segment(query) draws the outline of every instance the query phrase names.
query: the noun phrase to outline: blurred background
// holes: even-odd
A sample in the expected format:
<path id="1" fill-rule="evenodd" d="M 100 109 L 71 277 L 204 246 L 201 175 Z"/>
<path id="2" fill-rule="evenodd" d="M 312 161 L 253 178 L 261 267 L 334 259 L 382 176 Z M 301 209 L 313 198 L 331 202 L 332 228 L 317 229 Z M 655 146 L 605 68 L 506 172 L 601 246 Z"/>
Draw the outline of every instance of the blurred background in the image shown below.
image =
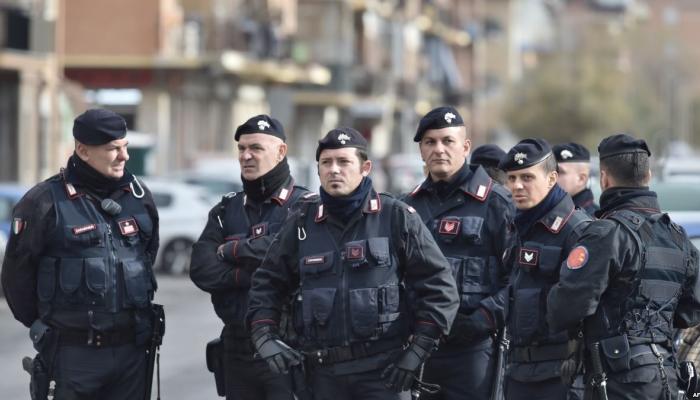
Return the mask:
<path id="1" fill-rule="evenodd" d="M 174 275 L 187 273 L 190 247 L 203 228 L 208 210 L 224 193 L 241 188 L 233 131 L 253 114 L 268 113 L 281 120 L 287 133 L 291 168 L 298 182 L 316 190 L 315 141 L 337 125 L 352 125 L 370 140 L 376 187 L 395 193 L 407 192 L 423 178 L 422 163 L 412 139 L 419 118 L 436 105 L 454 104 L 469 123 L 473 145 L 495 143 L 506 149 L 523 137 L 541 136 L 553 143 L 576 141 L 587 145 L 593 154 L 601 137 L 624 131 L 648 140 L 653 153 L 655 182 L 663 208 L 673 213 L 695 237 L 700 237 L 700 46 L 700 0 L 0 0 L 0 183 L 0 224 L 0 258 L 8 230 L 12 206 L 31 185 L 56 173 L 73 151 L 72 120 L 89 107 L 104 107 L 124 115 L 129 127 L 129 170 L 144 177 L 154 193 L 161 215 L 161 250 L 156 268 Z M 158 300 L 169 306 L 170 327 L 164 348 L 164 387 L 169 399 L 213 398 L 213 378 L 204 368 L 203 343 L 217 335 L 219 326 L 207 297 L 186 280 L 162 275 Z M 13 321 L 5 303 L 0 302 L 0 355 L 0 377 L 6 398 L 25 398 L 28 376 L 19 370 L 19 354 L 31 352 L 25 330 Z"/>

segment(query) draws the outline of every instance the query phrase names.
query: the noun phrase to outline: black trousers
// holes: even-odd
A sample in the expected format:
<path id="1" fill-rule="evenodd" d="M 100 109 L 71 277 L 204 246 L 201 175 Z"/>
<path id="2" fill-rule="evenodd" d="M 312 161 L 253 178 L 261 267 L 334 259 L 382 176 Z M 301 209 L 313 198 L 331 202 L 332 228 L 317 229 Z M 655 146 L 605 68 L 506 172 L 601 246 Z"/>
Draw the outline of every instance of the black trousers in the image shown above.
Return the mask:
<path id="1" fill-rule="evenodd" d="M 562 383 L 559 377 L 537 382 L 522 382 L 507 378 L 506 382 L 505 395 L 506 400 L 568 400 L 569 388 Z"/>
<path id="2" fill-rule="evenodd" d="M 291 388 L 291 381 L 289 375 L 281 375 L 273 373 L 270 369 L 266 361 L 258 359 L 252 359 L 252 355 L 245 355 L 235 352 L 228 344 L 225 338 L 224 343 L 225 352 L 224 357 L 224 370 L 226 394 L 226 400 L 295 400 Z"/>
<path id="3" fill-rule="evenodd" d="M 438 394 L 425 398 L 431 400 L 459 400 L 463 399 L 478 400 L 489 400 L 490 396 L 496 360 L 493 340 L 490 338 L 469 347 L 459 348 L 452 346 L 440 349 L 429 358 L 425 365 L 423 381 L 440 385 L 442 390 Z"/>
<path id="4" fill-rule="evenodd" d="M 60 346 L 55 357 L 53 378 L 56 382 L 55 400 L 139 400 L 145 397 L 146 367 L 146 359 L 145 346 L 138 346 L 133 343 L 119 346 L 98 348 L 81 345 L 73 346 Z"/>
<path id="5" fill-rule="evenodd" d="M 311 379 L 314 396 L 314 400 L 410 400 L 410 395 L 409 391 L 398 393 L 386 388 L 385 383 L 380 377 L 381 373 L 383 369 L 374 370 L 363 372 L 339 375 L 334 373 L 331 368 L 317 368 L 313 370 Z"/>
<path id="6" fill-rule="evenodd" d="M 676 400 L 678 397 L 678 388 L 676 372 L 675 368 L 667 365 L 665 369 L 669 391 L 663 383 L 658 365 L 647 365 L 641 367 L 619 373 L 612 373 L 608 375 L 607 384 L 607 394 L 609 400 Z M 597 398 L 594 391 L 590 385 L 586 385 L 585 400 L 596 400 Z"/>

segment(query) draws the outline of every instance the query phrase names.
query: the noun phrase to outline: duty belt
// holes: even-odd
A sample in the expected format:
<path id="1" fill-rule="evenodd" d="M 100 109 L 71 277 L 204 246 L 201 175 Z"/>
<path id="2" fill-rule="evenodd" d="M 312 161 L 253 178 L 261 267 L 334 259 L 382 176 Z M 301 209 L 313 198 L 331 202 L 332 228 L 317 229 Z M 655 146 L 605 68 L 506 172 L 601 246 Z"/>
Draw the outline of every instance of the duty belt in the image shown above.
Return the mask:
<path id="1" fill-rule="evenodd" d="M 526 363 L 559 360 L 564 360 L 568 358 L 570 354 L 567 342 L 562 344 L 520 347 L 513 347 L 511 354 L 511 362 L 520 363 Z"/>
<path id="2" fill-rule="evenodd" d="M 71 346 L 78 345 L 101 347 L 119 346 L 135 342 L 135 335 L 133 330 L 129 330 L 106 332 L 84 330 L 77 330 L 63 329 L 59 331 L 59 345 L 67 345 Z"/>
<path id="3" fill-rule="evenodd" d="M 310 351 L 303 351 L 307 361 L 311 366 L 320 366 L 355 360 L 364 358 L 391 350 L 398 349 L 402 347 L 402 342 L 395 340 L 387 340 L 375 342 L 364 342 L 354 343 L 348 346 L 344 346 L 332 347 Z"/>

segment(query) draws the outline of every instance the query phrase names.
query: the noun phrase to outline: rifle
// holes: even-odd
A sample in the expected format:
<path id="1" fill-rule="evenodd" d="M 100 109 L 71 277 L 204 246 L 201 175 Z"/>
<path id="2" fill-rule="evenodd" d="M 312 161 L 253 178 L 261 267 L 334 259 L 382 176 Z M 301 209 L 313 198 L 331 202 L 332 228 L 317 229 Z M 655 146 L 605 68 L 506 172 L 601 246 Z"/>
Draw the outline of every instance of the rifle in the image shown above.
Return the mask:
<path id="1" fill-rule="evenodd" d="M 152 391 L 154 367 L 157 363 L 158 368 L 157 379 L 157 399 L 160 400 L 160 387 L 159 348 L 162 343 L 162 339 L 165 332 L 165 318 L 163 306 L 158 304 L 152 304 L 151 308 L 152 316 L 152 333 L 150 341 L 146 350 L 147 363 L 146 374 L 146 389 L 144 399 L 146 400 L 150 400 Z"/>
<path id="2" fill-rule="evenodd" d="M 497 353 L 496 364 L 494 368 L 494 375 L 493 379 L 490 400 L 504 400 L 504 391 L 503 391 L 507 352 L 508 352 L 510 342 L 507 336 L 507 328 L 504 326 L 500 331 L 498 335 Z"/>

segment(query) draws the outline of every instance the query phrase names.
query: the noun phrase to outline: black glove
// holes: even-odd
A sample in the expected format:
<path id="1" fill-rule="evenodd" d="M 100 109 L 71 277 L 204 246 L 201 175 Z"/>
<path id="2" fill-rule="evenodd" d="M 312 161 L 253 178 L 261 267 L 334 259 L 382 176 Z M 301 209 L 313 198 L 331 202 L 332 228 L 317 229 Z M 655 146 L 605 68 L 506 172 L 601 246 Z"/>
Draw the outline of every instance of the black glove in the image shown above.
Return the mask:
<path id="1" fill-rule="evenodd" d="M 399 354 L 397 361 L 388 365 L 381 374 L 381 378 L 385 380 L 385 385 L 389 388 L 399 392 L 405 391 L 411 388 L 416 377 L 416 372 L 424 362 L 437 347 L 437 340 L 423 335 L 414 335 L 414 336 L 408 347 Z"/>
<path id="2" fill-rule="evenodd" d="M 474 342 L 479 339 L 483 339 L 495 332 L 494 328 L 491 321 L 485 313 L 486 311 L 481 309 L 477 309 L 470 314 L 466 315 L 459 313 L 454 321 L 447 339 L 447 343 L 462 344 L 469 344 Z"/>
<path id="3" fill-rule="evenodd" d="M 276 327 L 269 325 L 259 325 L 252 331 L 252 340 L 259 355 L 266 361 L 273 372 L 279 374 L 288 374 L 289 368 L 300 364 L 302 360 L 301 354 L 290 347 L 279 338 Z"/>

